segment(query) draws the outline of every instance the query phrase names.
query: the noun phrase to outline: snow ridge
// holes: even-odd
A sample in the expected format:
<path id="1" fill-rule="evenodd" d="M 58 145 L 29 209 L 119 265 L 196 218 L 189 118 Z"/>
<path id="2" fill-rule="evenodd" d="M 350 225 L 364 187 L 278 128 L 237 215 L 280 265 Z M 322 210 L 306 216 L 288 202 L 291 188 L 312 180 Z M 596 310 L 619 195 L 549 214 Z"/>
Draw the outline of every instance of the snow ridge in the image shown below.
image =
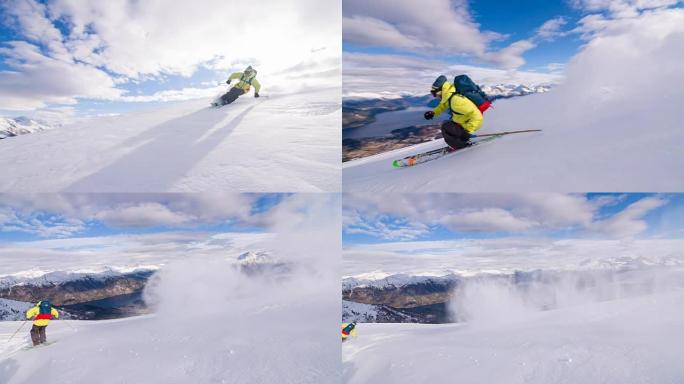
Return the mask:
<path id="1" fill-rule="evenodd" d="M 160 266 L 149 265 L 144 266 L 128 267 L 106 267 L 99 269 L 71 271 L 27 271 L 14 274 L 0 276 L 0 288 L 7 288 L 19 285 L 48 286 L 60 285 L 67 282 L 85 279 L 102 280 L 138 273 L 147 273 L 157 271 Z"/>

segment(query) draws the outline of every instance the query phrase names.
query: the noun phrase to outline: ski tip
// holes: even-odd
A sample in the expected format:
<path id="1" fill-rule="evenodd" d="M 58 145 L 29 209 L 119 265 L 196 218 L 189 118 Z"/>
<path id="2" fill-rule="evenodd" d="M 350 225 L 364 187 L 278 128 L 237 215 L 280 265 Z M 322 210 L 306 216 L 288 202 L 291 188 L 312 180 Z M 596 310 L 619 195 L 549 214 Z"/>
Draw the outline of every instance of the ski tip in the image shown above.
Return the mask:
<path id="1" fill-rule="evenodd" d="M 394 160 L 392 163 L 393 167 L 398 168 L 400 167 L 400 161 L 398 160 Z"/>

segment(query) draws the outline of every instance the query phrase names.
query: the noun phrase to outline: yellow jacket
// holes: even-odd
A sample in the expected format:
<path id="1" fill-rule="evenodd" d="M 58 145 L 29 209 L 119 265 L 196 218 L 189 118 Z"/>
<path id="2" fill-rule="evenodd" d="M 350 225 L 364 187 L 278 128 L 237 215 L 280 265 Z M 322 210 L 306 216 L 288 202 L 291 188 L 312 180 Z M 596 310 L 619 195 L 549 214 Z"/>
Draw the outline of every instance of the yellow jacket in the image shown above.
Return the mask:
<path id="1" fill-rule="evenodd" d="M 27 320 L 34 319 L 33 324 L 37 326 L 47 326 L 52 318 L 58 318 L 59 314 L 57 310 L 52 306 L 50 315 L 44 314 L 40 315 L 40 302 L 35 306 L 31 308 L 26 312 L 26 316 Z"/>
<path id="2" fill-rule="evenodd" d="M 249 79 L 242 79 L 243 72 L 235 72 L 229 76 L 228 80 L 241 79 L 235 86 L 245 91 L 245 93 L 249 92 L 250 88 L 250 82 L 254 87 L 255 93 L 259 93 L 261 86 L 257 79 L 254 76 L 251 80 Z"/>
<path id="3" fill-rule="evenodd" d="M 450 82 L 445 82 L 442 87 L 441 96 L 441 100 L 439 104 L 433 111 L 437 116 L 449 109 L 449 99 L 451 102 L 452 120 L 462 126 L 468 133 L 473 133 L 481 127 L 483 120 L 483 115 L 475 104 L 467 98 L 459 94 L 455 94 L 455 87 Z"/>
<path id="4" fill-rule="evenodd" d="M 343 340 L 346 339 L 351 336 L 352 337 L 356 337 L 356 327 L 353 328 L 350 333 L 346 334 L 344 331 L 344 328 L 348 326 L 351 323 L 342 323 L 342 338 Z"/>

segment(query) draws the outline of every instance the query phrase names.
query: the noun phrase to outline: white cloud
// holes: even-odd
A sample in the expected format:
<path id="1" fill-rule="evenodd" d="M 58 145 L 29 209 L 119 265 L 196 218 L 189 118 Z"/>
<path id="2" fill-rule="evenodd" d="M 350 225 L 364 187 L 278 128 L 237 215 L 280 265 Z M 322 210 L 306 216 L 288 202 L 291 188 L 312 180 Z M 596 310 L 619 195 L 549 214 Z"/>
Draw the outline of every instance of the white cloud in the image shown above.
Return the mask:
<path id="1" fill-rule="evenodd" d="M 480 26 L 472 20 L 466 1 L 433 0 L 418 2 L 407 0 L 399 1 L 385 0 L 369 2 L 361 0 L 345 0 L 343 10 L 343 37 L 346 42 L 366 46 L 381 46 L 428 54 L 468 55 L 507 69 L 514 69 L 524 64 L 521 54 L 535 46 L 532 42 L 524 40 L 515 42 L 501 50 L 490 50 L 491 42 L 502 39 L 502 34 L 480 30 Z"/>
<path id="2" fill-rule="evenodd" d="M 536 36 L 544 40 L 553 40 L 556 38 L 564 35 L 564 32 L 559 30 L 568 22 L 564 17 L 557 17 L 547 21 L 541 26 L 537 29 Z"/>
<path id="3" fill-rule="evenodd" d="M 64 215 L 57 214 L 47 215 L 41 212 L 29 212 L 13 209 L 9 207 L 0 207 L 0 232 L 19 232 L 31 234 L 43 237 L 48 237 L 63 238 L 82 231 L 86 228 L 86 223 L 78 219 L 65 217 Z"/>
<path id="4" fill-rule="evenodd" d="M 589 12 L 607 12 L 610 17 L 615 18 L 625 18 L 638 16 L 642 11 L 646 10 L 664 8 L 670 7 L 681 3 L 681 0 L 571 0 L 570 4 L 578 9 Z"/>
<path id="5" fill-rule="evenodd" d="M 349 194 L 345 196 L 343 228 L 347 234 L 363 234 L 380 238 L 408 240 L 419 238 L 429 233 L 432 225 L 441 225 L 455 232 L 504 232 L 547 235 L 556 231 L 570 230 L 593 235 L 599 234 L 615 238 L 629 237 L 644 231 L 649 226 L 643 220 L 643 215 L 667 203 L 664 199 L 656 197 L 646 197 L 608 218 L 599 217 L 599 209 L 619 202 L 623 197 L 600 198 L 590 199 L 583 195 L 547 193 L 515 194 L 434 194 L 399 194 L 391 195 Z"/>
<path id="6" fill-rule="evenodd" d="M 468 212 L 461 212 L 443 217 L 439 222 L 447 227 L 455 230 L 468 231 L 507 231 L 518 232 L 534 228 L 538 223 L 530 219 L 517 217 L 510 212 L 500 208 L 484 208 L 476 211 Z"/>
<path id="7" fill-rule="evenodd" d="M 343 277 L 363 275 L 373 271 L 377 275 L 401 274 L 441 276 L 452 273 L 467 275 L 482 273 L 510 273 L 514 271 L 549 270 L 579 270 L 618 269 L 635 265 L 646 265 L 661 266 L 684 265 L 683 239 L 601 240 L 571 239 L 563 240 L 554 240 L 539 238 L 500 238 L 496 239 L 466 239 L 455 241 L 431 241 L 393 242 L 374 244 L 347 245 L 343 251 Z"/>
<path id="8" fill-rule="evenodd" d="M 552 84 L 560 82 L 562 77 L 558 74 L 523 71 L 515 71 L 464 65 L 451 64 L 440 60 L 430 60 L 400 55 L 353 53 L 344 53 L 343 58 L 343 73 L 344 77 L 343 92 L 345 97 L 351 97 L 365 94 L 386 95 L 390 96 L 404 93 L 422 95 L 428 94 L 430 86 L 436 77 L 442 74 L 449 76 L 454 76 L 458 74 L 468 74 L 479 84 L 491 85 L 503 83 L 519 83 L 532 85 L 539 84 Z"/>
<path id="9" fill-rule="evenodd" d="M 123 92 L 115 87 L 113 81 L 106 73 L 94 67 L 83 64 L 62 60 L 44 55 L 37 46 L 23 41 L 13 41 L 0 48 L 0 54 L 6 57 L 5 62 L 12 70 L 0 71 L 0 108 L 11 110 L 31 110 L 43 107 L 49 103 L 60 104 L 75 104 L 77 97 L 102 99 L 119 97 Z"/>
<path id="10" fill-rule="evenodd" d="M 667 200 L 657 197 L 652 197 L 639 200 L 613 216 L 604 220 L 599 220 L 591 225 L 590 229 L 598 232 L 607 234 L 614 237 L 629 237 L 637 235 L 648 229 L 648 225 L 643 217 L 653 210 L 667 204 Z"/>
<path id="11" fill-rule="evenodd" d="M 193 194 L 189 195 L 173 194 L 164 195 L 130 194 L 117 195 L 99 194 L 49 194 L 47 195 L 4 195 L 0 210 L 0 230 L 7 232 L 14 231 L 30 233 L 46 237 L 65 237 L 72 236 L 85 230 L 89 222 L 96 220 L 117 228 L 133 228 L 163 226 L 178 228 L 185 228 L 229 222 L 246 223 L 252 220 L 250 212 L 256 196 L 241 194 Z M 53 217 L 58 219 L 47 219 Z"/>

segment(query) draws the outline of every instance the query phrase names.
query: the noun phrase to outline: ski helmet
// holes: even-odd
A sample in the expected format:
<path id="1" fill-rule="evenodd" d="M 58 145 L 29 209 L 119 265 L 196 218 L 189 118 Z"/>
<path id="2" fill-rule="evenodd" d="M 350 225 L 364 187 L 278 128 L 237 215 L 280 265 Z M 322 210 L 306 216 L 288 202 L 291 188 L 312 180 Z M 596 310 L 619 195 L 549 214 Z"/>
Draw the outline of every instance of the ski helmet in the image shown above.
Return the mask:
<path id="1" fill-rule="evenodd" d="M 442 87 L 447 80 L 446 76 L 442 75 L 441 75 L 433 82 L 432 87 L 430 93 L 434 96 L 436 96 L 436 93 L 441 91 Z"/>

